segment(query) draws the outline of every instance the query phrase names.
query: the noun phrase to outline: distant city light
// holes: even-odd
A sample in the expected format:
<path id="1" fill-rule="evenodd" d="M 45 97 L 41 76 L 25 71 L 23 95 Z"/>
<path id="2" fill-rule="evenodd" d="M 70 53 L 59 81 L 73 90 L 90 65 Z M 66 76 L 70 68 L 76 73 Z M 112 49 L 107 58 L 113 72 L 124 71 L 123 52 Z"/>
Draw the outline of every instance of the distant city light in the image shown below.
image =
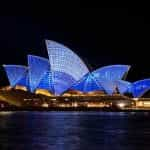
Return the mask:
<path id="1" fill-rule="evenodd" d="M 122 103 L 118 103 L 117 106 L 121 107 L 119 108 L 124 108 L 126 104 L 121 102 Z"/>
<path id="2" fill-rule="evenodd" d="M 47 103 L 43 103 L 42 106 L 43 107 L 48 108 L 49 105 Z"/>

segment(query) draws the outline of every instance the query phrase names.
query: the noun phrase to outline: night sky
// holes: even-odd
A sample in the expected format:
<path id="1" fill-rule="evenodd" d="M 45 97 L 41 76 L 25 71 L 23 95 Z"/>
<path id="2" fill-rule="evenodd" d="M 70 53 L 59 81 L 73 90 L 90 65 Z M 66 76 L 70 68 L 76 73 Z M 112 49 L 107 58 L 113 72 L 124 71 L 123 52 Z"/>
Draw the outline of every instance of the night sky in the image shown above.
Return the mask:
<path id="1" fill-rule="evenodd" d="M 88 8 L 90 7 L 84 8 L 80 6 L 74 8 L 58 9 L 48 10 L 43 13 L 38 12 L 31 15 L 29 13 L 18 16 L 19 15 L 9 16 L 0 16 L 0 64 L 16 64 L 27 65 L 26 55 L 31 54 L 47 57 L 47 51 L 46 51 L 44 39 L 54 40 L 63 44 L 70 48 L 81 57 L 91 70 L 93 70 L 106 65 L 119 64 L 127 64 L 132 66 L 127 78 L 128 81 L 134 81 L 146 78 L 150 78 L 150 53 L 149 55 L 150 47 L 150 25 L 149 16 L 144 13 L 138 9 L 120 8 L 115 9 Z M 0 85 L 4 85 L 8 84 L 8 82 L 2 67 L 0 67 Z M 39 10 L 37 8 L 36 12 Z M 28 10 L 31 11 L 31 8 Z"/>

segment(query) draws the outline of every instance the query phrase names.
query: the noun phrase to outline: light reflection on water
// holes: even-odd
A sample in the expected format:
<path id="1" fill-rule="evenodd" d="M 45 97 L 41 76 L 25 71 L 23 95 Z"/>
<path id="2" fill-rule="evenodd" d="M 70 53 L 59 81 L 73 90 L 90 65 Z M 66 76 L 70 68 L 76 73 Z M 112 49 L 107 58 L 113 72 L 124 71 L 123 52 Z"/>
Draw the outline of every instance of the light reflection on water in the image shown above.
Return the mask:
<path id="1" fill-rule="evenodd" d="M 0 150 L 10 149 L 13 150 L 63 150 L 110 150 L 127 150 L 132 149 L 140 150 L 149 149 L 150 145 L 150 116 L 149 112 L 144 113 L 140 112 L 0 112 Z"/>
<path id="2" fill-rule="evenodd" d="M 0 114 L 0 116 L 6 115 L 10 115 L 16 112 L 10 111 L 1 111 Z"/>

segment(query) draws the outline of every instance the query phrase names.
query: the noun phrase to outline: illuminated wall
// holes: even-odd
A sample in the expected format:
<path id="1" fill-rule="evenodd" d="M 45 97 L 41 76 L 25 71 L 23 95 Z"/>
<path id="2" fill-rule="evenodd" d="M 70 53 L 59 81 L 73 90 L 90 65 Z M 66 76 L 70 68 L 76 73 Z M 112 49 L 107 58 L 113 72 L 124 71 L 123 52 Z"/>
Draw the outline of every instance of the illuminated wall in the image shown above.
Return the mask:
<path id="1" fill-rule="evenodd" d="M 24 86 L 29 90 L 30 90 L 29 81 L 29 76 L 28 71 L 27 71 L 25 76 L 21 79 L 19 81 L 17 84 L 18 85 Z"/>
<path id="2" fill-rule="evenodd" d="M 95 91 L 102 90 L 111 95 L 116 89 L 117 86 L 120 93 L 124 93 L 126 90 L 128 85 L 127 82 L 123 81 L 129 70 L 131 66 L 125 65 L 116 65 L 106 66 L 98 69 L 90 73 L 87 67 L 81 59 L 71 50 L 65 46 L 54 41 L 46 40 L 46 45 L 48 53 L 49 60 L 41 57 L 32 55 L 28 55 L 28 68 L 23 66 L 15 65 L 4 65 L 5 70 L 6 72 L 11 86 L 20 85 L 26 86 L 32 93 L 37 89 L 43 89 L 47 90 L 56 95 L 60 95 L 67 91 L 68 89 L 72 89 L 77 90 L 84 92 L 90 92 Z M 133 92 L 136 97 L 138 93 L 142 93 L 143 89 L 147 89 L 148 87 L 141 88 L 141 91 L 136 89 L 140 84 L 134 83 L 131 90 L 131 87 L 129 92 Z M 141 82 L 144 83 L 146 82 Z"/>
<path id="3" fill-rule="evenodd" d="M 66 47 L 56 42 L 52 41 L 46 40 L 46 44 L 48 52 L 50 64 L 51 66 L 52 78 L 54 87 L 55 95 L 60 94 L 62 93 L 73 85 L 76 81 L 80 80 L 83 76 L 89 72 L 89 71 L 85 64 L 84 63 L 73 51 Z"/>
<path id="4" fill-rule="evenodd" d="M 92 72 L 93 76 L 100 80 L 105 80 L 112 81 L 121 80 L 128 71 L 129 71 L 130 67 L 131 66 L 125 65 L 109 65 L 111 66 L 106 66 L 98 69 Z"/>
<path id="5" fill-rule="evenodd" d="M 111 66 L 106 66 L 98 69 L 92 72 L 92 74 L 97 81 L 99 82 L 104 89 L 106 93 L 111 95 L 114 91 L 115 93 L 115 90 L 117 86 L 115 81 L 120 80 L 124 77 L 125 74 L 127 74 L 130 68 L 130 66 L 126 65 L 109 65 Z"/>
<path id="6" fill-rule="evenodd" d="M 91 73 L 89 73 L 86 75 L 79 81 L 74 85 L 73 86 L 71 89 L 80 91 L 85 92 L 89 92 L 101 90 L 104 90 L 102 86 L 95 80 Z"/>
<path id="7" fill-rule="evenodd" d="M 52 78 L 53 86 L 54 90 L 54 94 L 56 95 L 60 95 L 64 93 L 66 91 L 75 83 L 76 83 L 75 79 L 73 78 L 69 75 L 63 72 L 62 72 L 54 71 L 56 72 L 52 72 L 53 77 Z"/>
<path id="8" fill-rule="evenodd" d="M 133 83 L 132 86 L 132 93 L 134 97 L 139 97 L 143 96 L 143 94 L 147 92 L 149 89 L 150 91 L 150 79 L 143 79 L 145 80 L 140 80 Z"/>
<path id="9" fill-rule="evenodd" d="M 45 71 L 45 72 L 37 87 L 37 89 L 45 89 L 51 92 L 52 93 L 54 93 L 54 90 L 52 80 L 52 72 L 51 74 L 50 70 L 49 70 Z"/>
<path id="10" fill-rule="evenodd" d="M 43 79 L 47 72 L 48 71 L 50 70 L 50 65 L 48 59 L 44 58 L 38 56 L 28 55 L 28 59 L 29 73 L 29 77 L 30 91 L 33 92 L 35 91 L 38 86 L 40 89 L 39 85 L 42 79 Z M 50 87 L 47 87 L 45 88 L 51 90 L 51 84 Z M 47 83 L 48 84 L 44 86 L 49 86 L 49 83 Z M 47 80 L 48 82 L 49 82 L 49 80 Z"/>
<path id="11" fill-rule="evenodd" d="M 105 91 L 108 95 L 112 95 L 116 90 L 116 83 L 115 85 L 113 81 L 103 80 L 104 81 L 101 80 L 100 84 L 101 84 Z"/>
<path id="12" fill-rule="evenodd" d="M 8 79 L 11 86 L 13 87 L 17 85 L 21 85 L 29 87 L 28 86 L 28 76 L 27 78 L 28 74 L 28 68 L 24 66 L 18 65 L 3 65 L 4 68 L 7 74 Z"/>
<path id="13" fill-rule="evenodd" d="M 76 81 L 80 80 L 83 76 L 89 72 L 88 68 L 87 67 L 84 63 L 73 51 L 66 47 L 56 42 L 48 40 L 46 40 L 46 44 L 48 52 L 49 58 L 49 59 L 51 66 L 52 71 L 64 72 L 64 73 L 68 74 L 73 77 Z"/>
<path id="14" fill-rule="evenodd" d="M 123 94 L 131 91 L 130 90 L 130 89 L 132 85 L 133 84 L 127 81 L 122 80 L 118 80 L 117 82 L 116 80 L 116 84 L 119 91 L 119 93 Z"/>

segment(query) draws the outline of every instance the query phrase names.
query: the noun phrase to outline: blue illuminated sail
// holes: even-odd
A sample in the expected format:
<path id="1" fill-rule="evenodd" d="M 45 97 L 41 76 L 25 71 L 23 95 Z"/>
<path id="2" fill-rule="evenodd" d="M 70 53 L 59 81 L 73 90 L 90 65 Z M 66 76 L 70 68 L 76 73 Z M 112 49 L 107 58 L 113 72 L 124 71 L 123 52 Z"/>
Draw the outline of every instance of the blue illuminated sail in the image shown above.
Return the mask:
<path id="1" fill-rule="evenodd" d="M 52 94 L 54 92 L 52 80 L 52 74 L 49 69 L 48 71 L 47 69 L 47 73 L 46 71 L 45 73 L 40 81 L 38 86 L 36 87 L 40 89 L 45 89 L 51 92 Z"/>
<path id="2" fill-rule="evenodd" d="M 127 81 L 121 80 L 117 80 L 116 83 L 117 87 L 119 91 L 119 93 L 123 94 L 126 93 L 130 92 L 130 89 L 132 85 L 133 84 Z"/>
<path id="3" fill-rule="evenodd" d="M 79 81 L 74 85 L 73 86 L 71 89 L 80 91 L 85 92 L 89 92 L 101 90 L 104 90 L 100 84 L 95 80 L 91 73 L 89 73 L 86 75 Z"/>
<path id="4" fill-rule="evenodd" d="M 102 80 L 104 81 L 100 80 L 102 81 L 100 82 L 102 86 L 103 87 L 105 92 L 109 95 L 112 95 L 115 91 L 116 93 L 116 84 L 115 86 L 114 82 L 106 80 Z"/>
<path id="5" fill-rule="evenodd" d="M 111 66 L 106 66 L 98 69 L 92 72 L 93 77 L 94 77 L 99 84 L 102 84 L 100 85 L 104 88 L 105 92 L 111 95 L 114 91 L 115 93 L 116 86 L 117 88 L 116 81 L 118 80 L 120 80 L 125 76 L 123 75 L 127 74 L 130 68 L 130 66 L 126 65 L 109 65 Z"/>
<path id="6" fill-rule="evenodd" d="M 140 80 L 133 83 L 132 86 L 132 93 L 134 97 L 139 97 L 143 96 L 143 94 L 147 92 L 149 89 L 150 91 L 150 79 L 143 79 L 145 80 Z"/>
<path id="7" fill-rule="evenodd" d="M 19 65 L 3 65 L 4 68 L 7 74 L 8 79 L 11 86 L 13 87 L 17 85 L 20 85 L 27 86 L 28 83 L 24 81 L 23 83 L 23 81 L 26 77 L 27 79 L 28 71 L 27 67 Z"/>
<path id="8" fill-rule="evenodd" d="M 46 45 L 49 57 L 49 59 L 51 67 L 52 76 L 52 80 L 54 87 L 55 94 L 57 95 L 62 93 L 72 86 L 75 82 L 80 80 L 83 76 L 89 72 L 89 71 L 87 67 L 81 59 L 71 50 L 63 45 L 53 41 L 47 40 L 46 41 Z"/>
<path id="9" fill-rule="evenodd" d="M 41 81 L 44 77 L 47 72 L 50 71 L 50 65 L 48 59 L 44 58 L 38 56 L 28 55 L 28 59 L 29 71 L 29 78 L 30 88 L 31 92 L 34 92 L 39 85 Z M 51 84 L 50 87 L 46 87 L 49 88 L 50 88 L 49 90 L 51 90 L 51 88 Z"/>
<path id="10" fill-rule="evenodd" d="M 129 65 L 109 65 L 111 66 L 106 66 L 98 69 L 92 72 L 93 76 L 100 80 L 104 80 L 113 81 L 121 80 L 128 71 L 129 71 L 130 67 Z"/>

